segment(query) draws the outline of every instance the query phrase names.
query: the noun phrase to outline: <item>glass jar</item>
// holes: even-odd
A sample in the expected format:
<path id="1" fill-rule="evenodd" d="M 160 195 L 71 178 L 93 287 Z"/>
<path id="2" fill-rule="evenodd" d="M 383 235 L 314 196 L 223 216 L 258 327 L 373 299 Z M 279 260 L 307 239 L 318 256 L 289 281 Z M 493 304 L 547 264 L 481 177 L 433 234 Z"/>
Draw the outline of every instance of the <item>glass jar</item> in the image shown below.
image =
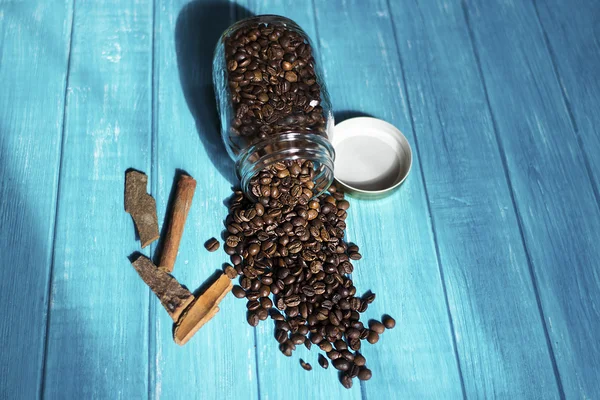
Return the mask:
<path id="1" fill-rule="evenodd" d="M 328 138 L 334 123 L 330 101 L 320 69 L 315 60 L 314 47 L 306 33 L 293 20 L 275 15 L 261 15 L 242 20 L 229 27 L 222 35 L 215 50 L 213 62 L 213 79 L 221 126 L 221 134 L 229 155 L 234 161 L 243 191 L 251 197 L 259 197 L 260 193 L 252 193 L 251 182 L 256 179 L 263 170 L 283 161 L 298 160 L 306 161 L 315 170 L 311 174 L 314 185 L 312 189 L 315 196 L 320 194 L 330 186 L 333 180 L 333 163 L 335 154 Z"/>

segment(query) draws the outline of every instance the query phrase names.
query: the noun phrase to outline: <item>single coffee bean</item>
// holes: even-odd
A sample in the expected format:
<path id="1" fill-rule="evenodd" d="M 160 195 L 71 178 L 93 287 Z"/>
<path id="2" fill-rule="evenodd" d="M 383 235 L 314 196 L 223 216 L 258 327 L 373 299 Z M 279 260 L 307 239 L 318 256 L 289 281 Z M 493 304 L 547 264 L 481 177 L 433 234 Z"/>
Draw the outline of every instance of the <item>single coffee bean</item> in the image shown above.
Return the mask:
<path id="1" fill-rule="evenodd" d="M 369 380 L 372 376 L 372 371 L 365 367 L 361 367 L 359 372 L 358 375 L 358 379 L 364 381 L 365 381 Z"/>
<path id="2" fill-rule="evenodd" d="M 329 363 L 327 359 L 321 354 L 319 354 L 318 358 L 318 362 L 319 364 L 322 368 L 327 369 L 329 365 Z"/>
<path id="3" fill-rule="evenodd" d="M 333 347 L 329 341 L 325 340 L 324 340 L 318 344 L 321 350 L 327 353 L 332 350 Z"/>
<path id="4" fill-rule="evenodd" d="M 237 272 L 234 267 L 228 264 L 225 264 L 224 271 L 225 275 L 230 279 L 233 279 L 237 277 Z"/>
<path id="5" fill-rule="evenodd" d="M 350 368 L 347 372 L 347 373 L 350 378 L 354 378 L 358 376 L 360 369 L 357 365 L 353 364 L 352 364 Z"/>
<path id="6" fill-rule="evenodd" d="M 288 333 L 283 330 L 278 329 L 278 330 L 275 331 L 275 336 L 276 340 L 280 343 L 284 343 L 288 338 Z"/>
<path id="7" fill-rule="evenodd" d="M 219 241 L 215 238 L 213 237 L 206 242 L 204 246 L 209 252 L 213 252 L 217 250 L 218 249 L 220 245 Z"/>
<path id="8" fill-rule="evenodd" d="M 351 339 L 349 343 L 349 347 L 353 350 L 356 351 L 360 350 L 361 346 L 361 342 L 360 339 L 356 338 L 358 339 Z"/>
<path id="9" fill-rule="evenodd" d="M 366 360 L 364 356 L 363 355 L 359 353 L 355 353 L 354 356 L 354 361 L 355 365 L 360 366 L 358 367 L 363 366 L 366 364 Z"/>
<path id="10" fill-rule="evenodd" d="M 341 371 L 346 371 L 351 367 L 351 363 L 347 360 L 343 358 L 338 358 L 334 360 L 332 360 L 333 367 Z"/>
<path id="11" fill-rule="evenodd" d="M 272 319 L 276 321 L 284 321 L 285 319 L 285 318 L 280 312 L 275 309 L 271 309 L 269 312 Z"/>
<path id="12" fill-rule="evenodd" d="M 379 334 L 376 332 L 371 330 L 368 335 L 367 337 L 367 341 L 372 344 L 374 344 L 378 342 L 379 338 Z"/>
<path id="13" fill-rule="evenodd" d="M 256 313 L 252 312 L 249 312 L 247 318 L 248 323 L 252 326 L 255 327 L 257 326 L 259 322 L 259 318 Z"/>
<path id="14" fill-rule="evenodd" d="M 347 348 L 347 343 L 342 340 L 336 340 L 334 343 L 335 348 L 339 351 L 346 350 Z"/>
<path id="15" fill-rule="evenodd" d="M 237 285 L 235 285 L 234 287 L 233 285 L 232 291 L 233 295 L 237 298 L 242 298 L 246 297 L 246 293 L 243 288 Z"/>
<path id="16" fill-rule="evenodd" d="M 385 315 L 383 318 L 383 323 L 386 329 L 392 329 L 394 328 L 396 323 L 394 319 L 390 316 L 389 315 Z"/>
<path id="17" fill-rule="evenodd" d="M 252 300 L 247 302 L 247 309 L 251 311 L 255 311 L 259 309 L 261 307 L 259 302 L 255 300 Z"/>
<path id="18" fill-rule="evenodd" d="M 312 343 L 307 337 L 304 342 L 305 347 L 309 350 L 310 350 L 312 346 Z"/>
<path id="19" fill-rule="evenodd" d="M 271 309 L 273 306 L 272 300 L 270 298 L 266 297 L 262 297 L 260 300 L 260 303 L 263 308 L 267 310 Z"/>
<path id="20" fill-rule="evenodd" d="M 344 388 L 348 389 L 352 388 L 352 377 L 351 379 L 349 375 L 343 374 L 341 378 L 341 382 L 344 387 Z"/>
<path id="21" fill-rule="evenodd" d="M 296 345 L 303 344 L 305 340 L 305 336 L 299 333 L 298 333 L 291 335 L 290 340 Z"/>
<path id="22" fill-rule="evenodd" d="M 300 363 L 303 369 L 307 370 L 308 371 L 312 370 L 312 366 L 308 363 L 304 362 L 301 358 L 300 360 Z"/>
<path id="23" fill-rule="evenodd" d="M 267 319 L 268 317 L 268 311 L 264 308 L 261 308 L 257 309 L 256 313 L 259 319 L 259 320 L 263 321 Z"/>
<path id="24" fill-rule="evenodd" d="M 335 360 L 336 360 L 341 357 L 341 353 L 335 350 L 332 350 L 328 352 L 327 355 L 332 361 Z"/>
<path id="25" fill-rule="evenodd" d="M 385 326 L 381 323 L 380 322 L 375 320 L 371 320 L 369 323 L 369 326 L 371 330 L 379 334 L 381 334 L 384 332 L 385 328 Z"/>
<path id="26" fill-rule="evenodd" d="M 310 339 L 313 344 L 319 345 L 323 340 L 323 336 L 321 334 L 317 333 L 312 333 Z"/>
<path id="27" fill-rule="evenodd" d="M 342 357 L 343 357 L 349 361 L 354 361 L 355 356 L 354 355 L 351 351 L 347 350 L 342 350 L 340 353 Z"/>

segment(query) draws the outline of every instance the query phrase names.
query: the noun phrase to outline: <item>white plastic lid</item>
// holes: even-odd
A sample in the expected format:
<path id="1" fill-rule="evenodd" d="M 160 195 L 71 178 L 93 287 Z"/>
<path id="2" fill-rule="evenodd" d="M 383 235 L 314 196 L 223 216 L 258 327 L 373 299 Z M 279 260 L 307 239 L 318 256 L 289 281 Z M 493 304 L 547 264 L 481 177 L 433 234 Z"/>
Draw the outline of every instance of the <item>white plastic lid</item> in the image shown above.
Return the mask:
<path id="1" fill-rule="evenodd" d="M 410 172 L 412 161 L 412 153 L 409 143 L 401 131 L 392 125 L 382 120 L 369 117 L 359 117 L 346 120 L 336 125 L 331 140 L 336 153 L 334 168 L 335 179 L 352 192 L 369 195 L 380 195 L 400 186 Z"/>

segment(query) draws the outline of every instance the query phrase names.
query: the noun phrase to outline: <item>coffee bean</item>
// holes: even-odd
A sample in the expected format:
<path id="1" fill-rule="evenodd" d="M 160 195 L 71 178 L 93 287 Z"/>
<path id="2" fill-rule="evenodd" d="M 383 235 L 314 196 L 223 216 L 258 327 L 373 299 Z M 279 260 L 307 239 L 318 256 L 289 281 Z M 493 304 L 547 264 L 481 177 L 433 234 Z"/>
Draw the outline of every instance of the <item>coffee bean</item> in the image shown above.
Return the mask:
<path id="1" fill-rule="evenodd" d="M 321 354 L 319 354 L 318 358 L 318 362 L 319 364 L 322 368 L 327 369 L 329 365 L 329 363 L 327 359 Z"/>
<path id="2" fill-rule="evenodd" d="M 378 342 L 379 338 L 379 334 L 376 332 L 371 330 L 368 335 L 367 337 L 367 341 L 372 344 L 374 344 Z"/>
<path id="3" fill-rule="evenodd" d="M 351 379 L 349 375 L 343 374 L 341 377 L 341 382 L 343 386 L 347 389 L 348 389 L 352 388 L 352 377 Z"/>
<path id="4" fill-rule="evenodd" d="M 346 371 L 351 367 L 351 363 L 347 360 L 343 358 L 336 358 L 338 359 L 332 360 L 333 367 L 341 371 Z"/>
<path id="5" fill-rule="evenodd" d="M 233 279 L 237 277 L 237 272 L 231 265 L 227 264 L 225 267 L 224 272 L 229 279 Z"/>
<path id="6" fill-rule="evenodd" d="M 360 369 L 357 365 L 354 364 L 353 363 L 347 373 L 350 378 L 354 378 L 358 376 Z"/>
<path id="7" fill-rule="evenodd" d="M 335 348 L 339 351 L 346 350 L 347 348 L 347 343 L 342 340 L 336 340 L 334 343 Z"/>
<path id="8" fill-rule="evenodd" d="M 300 363 L 303 369 L 307 370 L 308 371 L 312 370 L 312 366 L 308 363 L 304 362 L 301 358 Z"/>
<path id="9" fill-rule="evenodd" d="M 262 321 L 267 319 L 268 315 L 268 311 L 264 308 L 259 308 L 256 312 L 257 315 L 259 319 L 260 320 Z"/>
<path id="10" fill-rule="evenodd" d="M 284 343 L 288 338 L 288 333 L 283 330 L 278 329 L 278 330 L 275 331 L 275 336 L 276 340 L 280 343 Z"/>
<path id="11" fill-rule="evenodd" d="M 310 350 L 312 346 L 312 343 L 307 337 L 304 342 L 305 347 L 309 350 Z"/>
<path id="12" fill-rule="evenodd" d="M 332 350 L 328 352 L 327 355 L 332 361 L 336 360 L 341 357 L 341 353 L 335 350 Z"/>
<path id="13" fill-rule="evenodd" d="M 329 353 L 328 352 L 332 350 L 333 347 L 332 346 L 330 342 L 326 340 L 324 340 L 319 343 L 319 346 L 322 351 Z"/>
<path id="14" fill-rule="evenodd" d="M 372 371 L 365 367 L 361 367 L 359 372 L 358 375 L 358 379 L 364 381 L 365 381 L 369 380 L 372 376 Z"/>
<path id="15" fill-rule="evenodd" d="M 256 313 L 252 312 L 249 312 L 247 318 L 248 323 L 252 326 L 255 327 L 257 326 L 259 322 L 259 318 Z"/>
<path id="16" fill-rule="evenodd" d="M 355 365 L 360 366 L 358 367 L 363 366 L 366 364 L 366 360 L 364 356 L 363 356 L 359 353 L 355 353 L 354 356 L 354 361 Z"/>
<path id="17" fill-rule="evenodd" d="M 396 323 L 394 319 L 390 316 L 389 315 L 385 315 L 383 318 L 383 325 L 388 329 L 392 329 L 394 328 Z"/>
<path id="18" fill-rule="evenodd" d="M 379 334 L 381 334 L 384 332 L 385 328 L 385 326 L 380 322 L 375 320 L 371 320 L 369 323 L 369 326 L 371 330 Z"/>
<path id="19" fill-rule="evenodd" d="M 259 302 L 255 300 L 252 300 L 247 302 L 247 309 L 251 311 L 255 311 L 259 308 L 261 307 Z"/>
<path id="20" fill-rule="evenodd" d="M 271 299 L 267 297 L 263 297 L 260 299 L 260 303 L 263 308 L 267 310 L 271 309 L 273 307 L 273 303 Z"/>
<path id="21" fill-rule="evenodd" d="M 213 252 L 217 250 L 218 249 L 220 245 L 219 241 L 215 238 L 213 237 L 206 242 L 204 246 L 209 252 Z"/>
<path id="22" fill-rule="evenodd" d="M 313 333 L 310 338 L 311 342 L 314 344 L 318 345 L 323 341 L 323 337 L 321 334 L 317 333 Z"/>
<path id="23" fill-rule="evenodd" d="M 233 295 L 237 298 L 242 298 L 246 297 L 246 293 L 243 288 L 237 285 L 235 285 L 234 287 L 233 285 L 232 291 Z"/>

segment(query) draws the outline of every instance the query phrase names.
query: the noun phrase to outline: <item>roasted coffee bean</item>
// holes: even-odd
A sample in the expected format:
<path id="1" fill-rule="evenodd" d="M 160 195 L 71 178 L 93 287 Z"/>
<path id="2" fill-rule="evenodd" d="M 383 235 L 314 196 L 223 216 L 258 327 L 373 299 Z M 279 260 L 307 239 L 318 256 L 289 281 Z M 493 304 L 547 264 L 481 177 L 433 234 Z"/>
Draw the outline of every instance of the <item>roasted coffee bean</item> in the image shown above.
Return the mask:
<path id="1" fill-rule="evenodd" d="M 381 322 L 375 320 L 371 320 L 369 323 L 369 325 L 370 329 L 378 334 L 384 333 L 385 327 Z"/>
<path id="2" fill-rule="evenodd" d="M 323 341 L 323 337 L 321 334 L 317 333 L 313 333 L 310 338 L 311 342 L 317 345 L 318 345 Z"/>
<path id="3" fill-rule="evenodd" d="M 225 264 L 224 272 L 225 274 L 228 278 L 233 280 L 234 279 L 237 277 L 238 273 L 234 267 L 228 264 Z"/>
<path id="4" fill-rule="evenodd" d="M 321 354 L 319 354 L 318 358 L 318 362 L 321 367 L 325 369 L 327 369 L 329 365 L 329 363 L 327 359 Z"/>
<path id="5" fill-rule="evenodd" d="M 300 366 L 301 364 L 302 368 L 308 371 L 312 370 L 312 366 L 308 363 L 304 362 L 301 358 L 300 362 Z"/>
<path id="6" fill-rule="evenodd" d="M 364 381 L 365 381 L 369 380 L 372 376 L 372 371 L 365 367 L 361 367 L 358 374 L 358 379 Z"/>
<path id="7" fill-rule="evenodd" d="M 379 340 L 379 335 L 378 333 L 374 331 L 370 331 L 368 336 L 367 337 L 367 342 L 374 344 L 378 342 Z"/>
<path id="8" fill-rule="evenodd" d="M 347 360 L 343 358 L 338 358 L 334 360 L 332 360 L 333 367 L 334 366 L 337 370 L 344 371 L 348 371 L 352 364 Z"/>
<path id="9" fill-rule="evenodd" d="M 296 345 L 303 344 L 305 340 L 305 336 L 299 333 L 298 333 L 291 335 L 290 340 Z"/>
<path id="10" fill-rule="evenodd" d="M 355 357 L 353 353 L 351 351 L 347 350 L 343 350 L 340 352 L 342 357 L 343 357 L 349 361 L 354 361 Z"/>
<path id="11" fill-rule="evenodd" d="M 268 311 L 264 308 L 259 308 L 256 312 L 257 315 L 259 319 L 260 320 L 262 321 L 267 319 L 268 317 Z"/>
<path id="12" fill-rule="evenodd" d="M 340 379 L 342 384 L 344 387 L 344 388 L 348 389 L 352 388 L 352 379 L 349 375 L 343 374 Z"/>
<path id="13" fill-rule="evenodd" d="M 212 252 L 216 251 L 219 247 L 220 245 L 219 241 L 215 238 L 213 237 L 206 242 L 204 246 L 208 251 Z"/>
<path id="14" fill-rule="evenodd" d="M 336 360 L 341 357 L 341 353 L 335 350 L 332 350 L 328 352 L 327 355 L 332 361 Z"/>
<path id="15" fill-rule="evenodd" d="M 354 364 L 352 364 L 350 369 L 349 369 L 347 373 L 350 378 L 354 378 L 358 376 L 360 369 L 359 367 Z"/>
<path id="16" fill-rule="evenodd" d="M 262 306 L 260 304 L 257 300 L 252 300 L 247 302 L 247 309 L 251 311 L 255 311 Z"/>
<path id="17" fill-rule="evenodd" d="M 335 348 L 339 351 L 346 350 L 347 348 L 347 343 L 342 340 L 336 340 L 334 343 Z"/>
<path id="18" fill-rule="evenodd" d="M 243 288 L 237 285 L 235 285 L 234 287 L 233 285 L 232 291 L 233 295 L 237 298 L 242 298 L 246 297 L 246 293 Z"/>
<path id="19" fill-rule="evenodd" d="M 358 367 L 363 366 L 366 364 L 366 360 L 364 356 L 363 356 L 359 353 L 355 353 L 354 356 L 354 361 L 355 365 L 360 366 Z"/>
<path id="20" fill-rule="evenodd" d="M 394 319 L 390 316 L 389 315 L 385 315 L 383 318 L 383 325 L 388 329 L 392 329 L 394 328 L 396 323 Z"/>
<path id="21" fill-rule="evenodd" d="M 273 307 L 273 303 L 271 299 L 267 297 L 263 297 L 260 299 L 260 303 L 262 307 L 268 310 L 269 310 Z"/>
<path id="22" fill-rule="evenodd" d="M 254 327 L 256 327 L 257 326 L 259 322 L 259 318 L 256 313 L 252 312 L 249 312 L 247 316 L 247 320 L 250 325 Z"/>
<path id="23" fill-rule="evenodd" d="M 328 352 L 332 350 L 333 347 L 329 341 L 325 340 L 324 340 L 319 343 L 319 346 L 322 351 L 329 353 Z"/>
<path id="24" fill-rule="evenodd" d="M 307 337 L 304 342 L 305 347 L 309 350 L 310 350 L 312 346 L 312 343 Z"/>

